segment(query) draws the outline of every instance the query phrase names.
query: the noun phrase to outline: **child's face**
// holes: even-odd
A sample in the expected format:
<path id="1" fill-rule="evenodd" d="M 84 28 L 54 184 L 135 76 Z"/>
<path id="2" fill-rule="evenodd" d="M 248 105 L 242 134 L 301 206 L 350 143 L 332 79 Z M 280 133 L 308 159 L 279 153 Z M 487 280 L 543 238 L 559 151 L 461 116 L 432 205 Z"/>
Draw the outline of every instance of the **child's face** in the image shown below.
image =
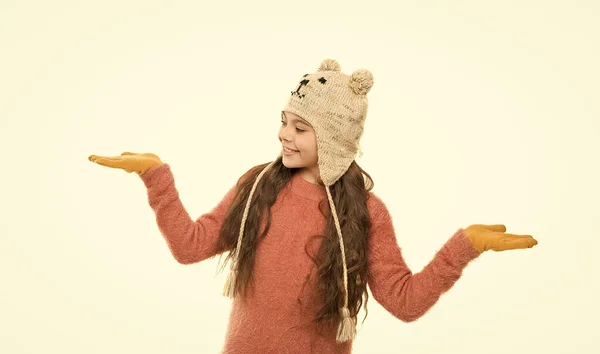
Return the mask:
<path id="1" fill-rule="evenodd" d="M 315 132 L 309 123 L 296 114 L 290 112 L 284 111 L 281 117 L 281 125 L 278 136 L 282 144 L 283 154 L 283 164 L 289 168 L 304 168 L 311 171 L 317 170 L 317 162 L 318 158 Z"/>

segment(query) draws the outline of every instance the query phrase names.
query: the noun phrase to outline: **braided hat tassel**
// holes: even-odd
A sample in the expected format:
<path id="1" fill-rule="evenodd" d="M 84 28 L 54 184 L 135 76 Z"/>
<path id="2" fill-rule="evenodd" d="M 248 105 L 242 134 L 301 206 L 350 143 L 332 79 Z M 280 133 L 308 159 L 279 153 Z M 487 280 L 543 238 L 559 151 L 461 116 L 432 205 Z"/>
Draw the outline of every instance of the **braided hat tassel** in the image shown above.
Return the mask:
<path id="1" fill-rule="evenodd" d="M 236 249 L 236 257 L 239 257 L 240 249 L 242 244 L 244 229 L 253 195 L 260 180 L 268 169 L 272 167 L 277 160 L 276 158 L 260 172 L 255 181 L 252 188 L 246 204 L 242 218 Z M 225 283 L 223 291 L 223 295 L 230 298 L 234 298 L 235 294 L 237 274 L 237 258 L 232 261 L 231 268 Z"/>
<path id="2" fill-rule="evenodd" d="M 344 307 L 340 309 L 342 319 L 338 327 L 336 339 L 339 343 L 355 339 L 356 334 L 356 325 L 354 320 L 350 316 L 350 312 L 348 308 L 348 280 L 346 260 L 343 239 L 341 229 L 332 196 L 328 185 L 326 189 L 330 205 L 338 234 L 343 263 L 344 296 Z"/>

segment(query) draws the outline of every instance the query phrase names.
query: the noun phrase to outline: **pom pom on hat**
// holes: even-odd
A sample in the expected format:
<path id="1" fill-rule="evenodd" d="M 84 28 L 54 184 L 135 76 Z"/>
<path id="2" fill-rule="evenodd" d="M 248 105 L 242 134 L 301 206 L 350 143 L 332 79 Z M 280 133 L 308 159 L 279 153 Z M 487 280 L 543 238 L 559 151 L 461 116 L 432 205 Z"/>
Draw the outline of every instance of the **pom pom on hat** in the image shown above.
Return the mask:
<path id="1" fill-rule="evenodd" d="M 326 59 L 321 62 L 321 63 L 318 69 L 318 71 L 341 71 L 341 67 L 340 65 L 336 60 L 332 59 Z"/>
<path id="2" fill-rule="evenodd" d="M 373 85 L 374 81 L 373 76 L 370 71 L 363 69 L 358 69 L 352 73 L 349 83 L 350 86 L 355 93 L 361 95 L 366 95 L 370 90 Z"/>

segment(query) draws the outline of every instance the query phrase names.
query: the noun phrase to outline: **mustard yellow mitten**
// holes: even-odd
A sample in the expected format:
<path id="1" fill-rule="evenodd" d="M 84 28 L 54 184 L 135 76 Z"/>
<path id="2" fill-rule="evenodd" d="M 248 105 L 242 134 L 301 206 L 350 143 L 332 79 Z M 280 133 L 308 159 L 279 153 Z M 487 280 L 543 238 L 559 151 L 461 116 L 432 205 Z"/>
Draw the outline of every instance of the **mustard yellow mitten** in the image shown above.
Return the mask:
<path id="1" fill-rule="evenodd" d="M 488 250 L 499 251 L 518 249 L 531 248 L 539 243 L 530 235 L 519 235 L 506 233 L 506 228 L 503 224 L 493 225 L 473 224 L 464 229 L 464 234 L 471 242 L 476 250 L 477 250 L 481 253 Z"/>
<path id="2" fill-rule="evenodd" d="M 140 176 L 151 168 L 161 166 L 163 163 L 160 158 L 156 154 L 150 153 L 142 153 L 124 152 L 119 156 L 113 156 L 113 157 L 94 155 L 89 155 L 88 160 L 107 167 L 122 169 L 129 173 L 135 172 Z"/>

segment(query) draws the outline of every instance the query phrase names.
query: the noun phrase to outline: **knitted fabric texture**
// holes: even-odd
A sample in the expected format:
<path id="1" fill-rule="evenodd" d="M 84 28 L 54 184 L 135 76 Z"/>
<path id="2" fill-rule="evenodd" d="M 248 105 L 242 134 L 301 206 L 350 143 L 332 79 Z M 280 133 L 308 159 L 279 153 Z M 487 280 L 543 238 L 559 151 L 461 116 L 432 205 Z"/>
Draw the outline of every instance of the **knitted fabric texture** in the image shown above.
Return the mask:
<path id="1" fill-rule="evenodd" d="M 358 69 L 349 76 L 341 72 L 341 67 L 338 62 L 332 59 L 324 59 L 315 73 L 304 75 L 291 95 L 283 110 L 297 114 L 309 123 L 314 128 L 317 144 L 318 164 L 320 177 L 325 186 L 329 203 L 338 235 L 343 267 L 344 303 L 340 310 L 340 323 L 337 334 L 337 341 L 342 342 L 352 340 L 356 334 L 356 318 L 351 318 L 348 306 L 348 276 L 343 237 L 335 205 L 330 188 L 347 170 L 359 151 L 359 144 L 363 133 L 368 107 L 367 95 L 373 84 L 373 76 L 368 70 Z M 271 168 L 277 159 L 274 159 L 257 177 L 251 190 L 242 218 L 236 250 L 238 256 L 241 248 L 246 220 L 254 191 L 265 172 Z M 224 295 L 233 298 L 236 294 L 237 263 L 234 258 L 224 289 Z"/>
<path id="2" fill-rule="evenodd" d="M 365 120 L 367 115 L 368 105 L 367 94 L 373 85 L 373 75 L 365 69 L 358 69 L 349 76 L 341 72 L 341 68 L 338 62 L 332 59 L 325 59 L 314 74 L 305 74 L 298 84 L 296 89 L 292 91 L 288 101 L 283 110 L 296 114 L 311 124 L 315 132 L 317 142 L 318 164 L 321 179 L 326 186 L 331 186 L 345 173 L 358 153 L 360 140 L 363 134 Z"/>
<path id="3" fill-rule="evenodd" d="M 321 333 L 313 321 L 323 302 L 313 295 L 318 284 L 318 270 L 313 261 L 321 243 L 310 236 L 321 232 L 327 221 L 322 216 L 319 206 L 327 196 L 323 187 L 309 182 L 296 173 L 278 196 L 272 208 L 272 226 L 257 248 L 253 290 L 244 299 L 238 296 L 233 300 L 222 354 L 250 353 L 325 354 L 350 354 L 353 341 L 339 343 L 335 337 L 335 326 L 328 327 Z M 368 236 L 368 276 L 366 280 L 375 301 L 397 319 L 407 322 L 415 321 L 424 316 L 458 280 L 469 263 L 480 255 L 460 229 L 438 248 L 431 260 L 418 272 L 411 271 L 400 248 L 390 212 L 382 200 L 371 191 L 367 203 L 372 228 Z M 183 264 L 195 264 L 218 256 L 219 232 L 237 192 L 234 185 L 212 210 L 192 218 L 180 198 L 170 166 L 166 164 L 150 170 L 141 177 L 147 187 L 148 201 L 155 215 L 157 225 L 174 259 Z M 198 338 L 199 345 L 214 335 L 205 333 L 206 338 Z M 207 305 L 202 299 L 197 299 L 197 306 L 203 308 Z"/>

